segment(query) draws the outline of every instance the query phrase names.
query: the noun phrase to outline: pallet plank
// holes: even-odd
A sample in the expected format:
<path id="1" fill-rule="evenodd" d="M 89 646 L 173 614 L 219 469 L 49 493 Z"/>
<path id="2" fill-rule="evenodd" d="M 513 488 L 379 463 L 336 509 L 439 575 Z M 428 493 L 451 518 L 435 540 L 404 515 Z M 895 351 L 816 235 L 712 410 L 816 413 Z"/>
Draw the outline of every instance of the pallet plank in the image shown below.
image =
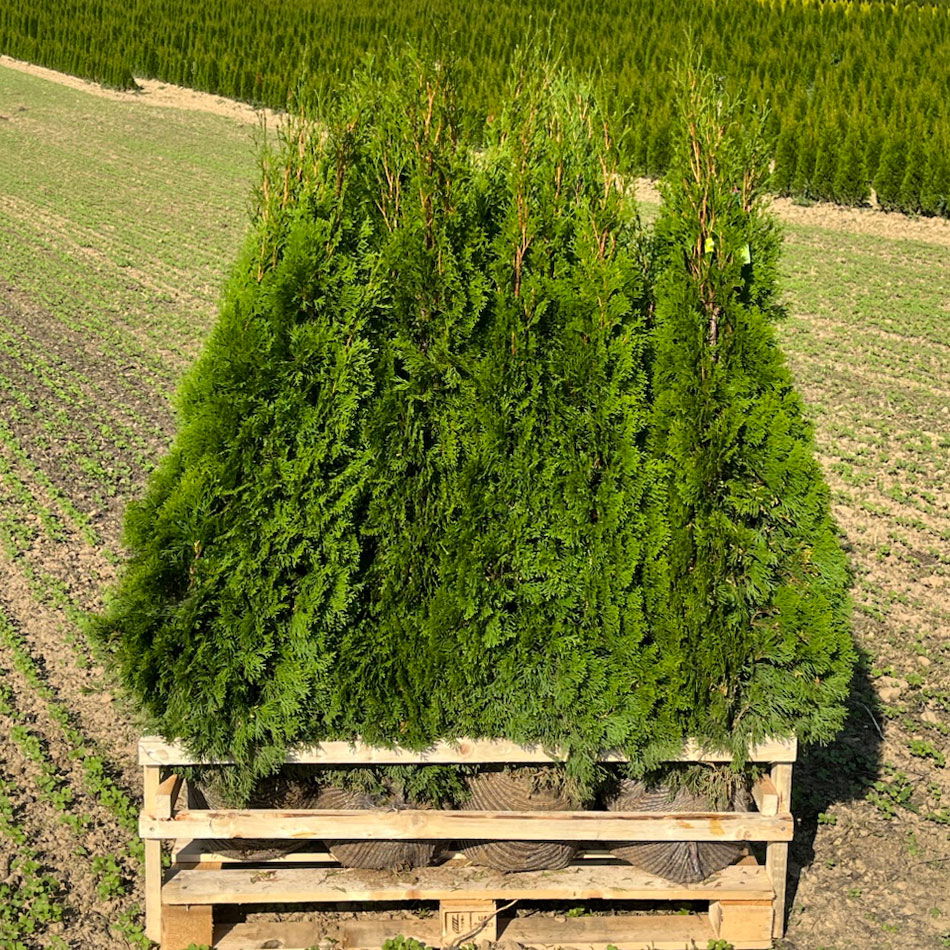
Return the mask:
<path id="1" fill-rule="evenodd" d="M 286 759 L 287 763 L 331 765 L 434 764 L 472 763 L 517 764 L 561 761 L 566 757 L 557 750 L 547 750 L 535 745 L 523 745 L 503 740 L 460 740 L 456 742 L 440 742 L 425 750 L 419 751 L 400 748 L 381 748 L 360 743 L 328 742 L 313 746 L 301 747 L 289 752 Z M 139 763 L 145 765 L 233 764 L 228 759 L 203 759 L 192 755 L 180 744 L 152 736 L 142 738 L 139 743 Z M 794 762 L 797 754 L 797 740 L 790 738 L 763 741 L 750 749 L 747 760 L 751 762 Z M 728 751 L 705 748 L 691 739 L 680 752 L 664 759 L 671 762 L 701 761 L 708 762 L 731 762 L 733 757 Z M 615 752 L 605 752 L 598 760 L 605 762 L 627 762 L 627 758 Z"/>
<path id="2" fill-rule="evenodd" d="M 714 936 L 708 922 L 698 915 L 663 914 L 646 916 L 598 916 L 564 919 L 538 915 L 499 921 L 499 939 L 534 946 L 560 947 L 564 950 L 605 950 L 610 946 L 623 950 L 692 950 L 705 947 Z M 331 930 L 316 924 L 304 922 L 234 924 L 215 928 L 216 950 L 259 950 L 266 947 L 278 947 L 282 950 L 310 950 L 315 947 L 343 946 L 350 950 L 378 950 L 386 940 L 400 935 L 415 938 L 436 947 L 440 940 L 438 921 L 403 917 L 344 922 Z M 770 944 L 741 944 L 747 950 L 755 947 L 768 948 Z"/>
<path id="3" fill-rule="evenodd" d="M 145 840 L 144 845 L 145 935 L 154 942 L 161 940 L 162 914 L 161 900 L 162 864 L 162 846 L 160 840 Z M 154 765 L 143 766 L 143 801 L 145 809 L 154 810 L 161 814 L 158 804 L 158 796 L 161 785 L 161 767 Z"/>
<path id="4" fill-rule="evenodd" d="M 579 865 L 556 871 L 541 871 L 504 874 L 480 867 L 425 868 L 402 872 L 336 868 L 228 868 L 221 870 L 173 870 L 161 892 L 165 905 L 206 904 L 341 902 L 432 900 L 675 900 L 771 900 L 774 892 L 764 866 L 733 865 L 699 884 L 676 884 L 631 866 L 613 867 Z"/>
<path id="5" fill-rule="evenodd" d="M 661 814 L 628 812 L 492 812 L 413 809 L 387 811 L 383 810 L 287 810 L 183 810 L 171 821 L 143 814 L 140 818 L 139 833 L 145 839 L 209 838 L 393 840 L 460 839 L 583 841 L 672 841 L 686 839 L 704 841 L 790 841 L 793 833 L 792 820 L 789 814 L 773 816 L 742 812 Z"/>

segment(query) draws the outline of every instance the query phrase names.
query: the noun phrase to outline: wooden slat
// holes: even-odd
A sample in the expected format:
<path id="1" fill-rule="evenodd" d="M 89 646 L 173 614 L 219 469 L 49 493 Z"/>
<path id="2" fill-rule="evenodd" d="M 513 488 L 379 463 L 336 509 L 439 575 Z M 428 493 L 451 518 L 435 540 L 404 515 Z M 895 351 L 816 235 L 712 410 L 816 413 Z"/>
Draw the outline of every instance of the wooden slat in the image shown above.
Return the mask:
<path id="1" fill-rule="evenodd" d="M 140 836 L 147 839 L 208 838 L 229 839 L 240 838 L 295 839 L 304 838 L 362 840 L 459 840 L 463 839 L 569 841 L 659 841 L 682 840 L 717 841 L 791 841 L 792 825 L 791 815 L 764 816 L 753 812 L 691 813 L 551 812 L 409 810 L 378 810 L 183 810 L 171 821 L 143 814 L 138 825 Z"/>
<path id="2" fill-rule="evenodd" d="M 500 940 L 535 947 L 555 947 L 567 950 L 606 950 L 611 946 L 624 950 L 694 950 L 706 947 L 713 936 L 709 923 L 698 915 L 622 915 L 559 919 L 540 915 L 499 922 Z M 330 938 L 349 950 L 378 950 L 386 940 L 400 936 L 416 938 L 430 946 L 438 946 L 440 941 L 438 922 L 433 919 L 401 918 L 343 921 L 335 928 L 308 922 L 260 922 L 223 925 L 216 929 L 216 950 L 259 950 L 279 945 L 284 950 L 310 950 Z M 768 948 L 771 944 L 755 944 L 756 947 Z M 741 944 L 745 949 L 754 945 Z"/>
<path id="3" fill-rule="evenodd" d="M 779 795 L 769 775 L 765 774 L 760 777 L 753 786 L 752 795 L 758 810 L 761 814 L 773 816 L 778 813 Z"/>
<path id="4" fill-rule="evenodd" d="M 219 871 L 201 870 L 174 870 L 163 887 L 162 898 L 166 904 L 228 904 L 285 902 L 447 900 L 595 900 L 770 900 L 774 893 L 764 867 L 735 865 L 727 868 L 700 884 L 676 884 L 633 867 L 574 866 L 558 871 L 524 872 L 505 874 L 480 867 L 423 868 L 401 872 L 335 868 L 227 868 Z"/>
<path id="5" fill-rule="evenodd" d="M 596 916 L 562 919 L 540 916 L 513 919 L 500 929 L 499 939 L 525 945 L 582 950 L 604 950 L 611 946 L 624 950 L 690 950 L 707 947 L 713 935 L 707 920 L 697 915 L 660 914 L 652 915 L 623 914 L 615 916 Z"/>
<path id="6" fill-rule="evenodd" d="M 174 806 L 177 800 L 182 781 L 181 776 L 173 774 L 160 783 L 155 793 L 154 804 L 154 813 L 157 818 L 171 819 L 174 813 Z"/>
<path id="7" fill-rule="evenodd" d="M 327 742 L 319 745 L 299 748 L 288 753 L 286 762 L 299 764 L 346 765 L 369 764 L 375 765 L 396 764 L 510 763 L 517 764 L 547 762 L 564 760 L 564 755 L 556 750 L 546 750 L 538 746 L 527 746 L 502 740 L 461 740 L 452 743 L 440 742 L 421 752 L 398 748 L 380 748 L 361 743 Z M 203 760 L 193 756 L 179 743 L 169 743 L 158 737 L 143 737 L 139 743 L 139 764 L 180 765 L 211 764 L 230 764 L 226 759 Z M 750 750 L 748 760 L 752 762 L 794 762 L 797 754 L 797 741 L 793 738 L 764 741 Z M 732 760 L 731 754 L 721 750 L 705 749 L 691 740 L 679 754 L 671 754 L 667 761 L 727 762 Z M 607 751 L 599 759 L 604 762 L 626 762 L 626 757 Z"/>
<path id="8" fill-rule="evenodd" d="M 782 842 L 772 842 L 767 845 L 766 867 L 776 895 L 774 904 L 773 937 L 780 938 L 784 935 L 784 930 L 789 844 Z M 779 763 L 773 766 L 771 776 L 778 795 L 779 808 L 783 811 L 789 811 L 792 788 L 792 764 Z"/>
<path id="9" fill-rule="evenodd" d="M 158 942 L 161 938 L 161 901 L 162 869 L 161 840 L 146 840 L 144 844 L 144 885 L 145 907 L 145 934 L 151 941 Z M 157 798 L 161 783 L 161 768 L 156 765 L 143 766 L 143 803 L 146 810 L 157 809 Z"/>
<path id="10" fill-rule="evenodd" d="M 274 856 L 261 861 L 249 861 L 234 852 L 224 852 L 216 850 L 212 842 L 182 838 L 175 841 L 172 847 L 173 862 L 190 865 L 232 865 L 249 864 L 270 866 L 275 865 L 300 864 L 338 865 L 338 861 L 325 849 L 320 848 L 320 841 L 313 842 L 313 847 Z M 571 864 L 592 863 L 615 866 L 624 866 L 628 863 L 615 857 L 607 850 L 584 850 L 576 854 Z M 465 854 L 459 851 L 446 850 L 439 852 L 435 863 L 442 867 L 450 863 L 457 867 L 471 866 L 472 862 Z M 754 857 L 748 856 L 744 861 L 756 863 Z"/>

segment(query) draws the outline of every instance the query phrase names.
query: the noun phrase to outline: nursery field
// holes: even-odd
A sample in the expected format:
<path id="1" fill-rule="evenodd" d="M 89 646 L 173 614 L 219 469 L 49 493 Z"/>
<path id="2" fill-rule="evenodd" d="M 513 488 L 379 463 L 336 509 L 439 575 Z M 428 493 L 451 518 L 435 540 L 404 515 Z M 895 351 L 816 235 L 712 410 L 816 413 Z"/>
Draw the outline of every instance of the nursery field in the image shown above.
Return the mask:
<path id="1" fill-rule="evenodd" d="M 212 324 L 218 294 L 246 227 L 248 196 L 256 175 L 253 121 L 211 96 L 180 95 L 151 86 L 145 96 L 102 95 L 0 66 L 0 947 L 120 948 L 149 946 L 142 934 L 141 853 L 135 834 L 140 778 L 135 762 L 136 725 L 83 632 L 83 616 L 96 608 L 121 556 L 121 512 L 171 437 L 173 388 Z M 798 773 L 797 830 L 792 856 L 791 913 L 784 948 L 950 948 L 950 388 L 950 222 L 778 202 L 786 226 L 784 347 L 815 422 L 819 450 L 855 569 L 855 632 L 865 662 L 855 685 L 847 731 L 831 748 L 807 752 Z M 643 187 L 646 212 L 655 211 L 655 194 Z"/>

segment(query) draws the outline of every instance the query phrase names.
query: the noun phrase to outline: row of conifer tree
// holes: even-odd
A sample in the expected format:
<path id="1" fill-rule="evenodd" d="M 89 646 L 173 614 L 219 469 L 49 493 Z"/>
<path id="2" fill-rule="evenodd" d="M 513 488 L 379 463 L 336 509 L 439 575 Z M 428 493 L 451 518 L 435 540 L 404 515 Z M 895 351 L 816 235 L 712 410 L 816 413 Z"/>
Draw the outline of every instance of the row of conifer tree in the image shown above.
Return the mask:
<path id="1" fill-rule="evenodd" d="M 449 55 L 459 67 L 462 95 L 476 117 L 498 111 L 500 91 L 515 48 L 528 35 L 540 33 L 574 70 L 595 74 L 607 107 L 628 131 L 622 146 L 634 169 L 657 176 L 668 168 L 673 112 L 671 75 L 690 44 L 732 93 L 755 105 L 771 107 L 767 131 L 776 165 L 775 190 L 784 194 L 861 205 L 875 193 L 885 209 L 936 215 L 950 215 L 950 113 L 950 8 L 945 4 L 791 0 L 735 0 L 726 6 L 710 0 L 639 0 L 633 5 L 616 0 L 568 0 L 459 4 L 451 0 L 361 0 L 343 4 L 312 0 L 50 0 L 39 5 L 0 2 L 0 52 L 122 88 L 134 86 L 133 73 L 278 108 L 285 107 L 304 74 L 325 93 L 348 77 L 365 53 L 404 39 L 434 56 Z"/>

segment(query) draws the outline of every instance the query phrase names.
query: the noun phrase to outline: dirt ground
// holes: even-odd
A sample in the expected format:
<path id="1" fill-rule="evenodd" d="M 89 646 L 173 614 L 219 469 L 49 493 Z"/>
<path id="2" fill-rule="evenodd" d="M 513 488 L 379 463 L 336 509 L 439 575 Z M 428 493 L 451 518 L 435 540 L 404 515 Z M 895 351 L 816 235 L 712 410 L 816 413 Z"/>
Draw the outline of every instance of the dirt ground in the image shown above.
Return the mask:
<path id="1" fill-rule="evenodd" d="M 86 612 L 96 609 L 121 557 L 121 515 L 174 432 L 171 392 L 213 322 L 218 293 L 245 229 L 247 197 L 255 169 L 250 132 L 260 113 L 243 104 L 144 80 L 140 93 L 118 93 L 2 57 L 0 63 L 0 876 L 0 947 L 141 948 L 141 856 L 135 832 L 140 780 L 134 753 L 139 730 L 83 633 Z M 846 732 L 828 749 L 806 751 L 796 773 L 796 832 L 790 871 L 790 910 L 785 950 L 950 948 L 950 494 L 948 488 L 950 397 L 950 222 L 779 200 L 773 206 L 786 227 L 787 320 L 781 329 L 783 346 L 814 419 L 818 447 L 855 573 L 855 636 L 863 655 Z M 641 181 L 638 191 L 648 210 L 658 199 L 654 186 Z"/>

